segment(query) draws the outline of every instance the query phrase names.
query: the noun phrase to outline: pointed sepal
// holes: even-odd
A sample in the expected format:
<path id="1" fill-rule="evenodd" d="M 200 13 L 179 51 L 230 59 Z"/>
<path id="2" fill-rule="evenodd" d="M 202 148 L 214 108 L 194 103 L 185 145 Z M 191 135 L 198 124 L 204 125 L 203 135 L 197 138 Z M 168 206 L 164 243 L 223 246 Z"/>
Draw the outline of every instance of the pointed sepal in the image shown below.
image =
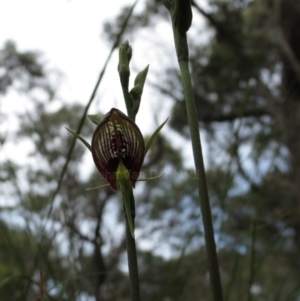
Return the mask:
<path id="1" fill-rule="evenodd" d="M 88 115 L 89 119 L 95 124 L 98 125 L 100 123 L 104 116 L 103 114 L 96 114 L 92 115 Z"/>
<path id="2" fill-rule="evenodd" d="M 133 108 L 132 108 L 135 115 L 138 113 L 139 108 L 140 104 L 144 86 L 146 79 L 149 67 L 149 65 L 147 65 L 145 69 L 138 73 L 135 79 L 134 84 L 134 88 L 131 89 L 130 94 L 131 95 Z"/>
<path id="3" fill-rule="evenodd" d="M 169 117 L 156 129 L 156 130 L 152 135 L 148 141 L 145 148 L 145 157 L 154 140 L 160 131 L 166 123 L 168 121 Z"/>
<path id="4" fill-rule="evenodd" d="M 81 141 L 92 153 L 92 148 L 90 144 L 82 137 L 76 133 L 71 130 L 67 128 L 66 128 L 70 133 Z"/>

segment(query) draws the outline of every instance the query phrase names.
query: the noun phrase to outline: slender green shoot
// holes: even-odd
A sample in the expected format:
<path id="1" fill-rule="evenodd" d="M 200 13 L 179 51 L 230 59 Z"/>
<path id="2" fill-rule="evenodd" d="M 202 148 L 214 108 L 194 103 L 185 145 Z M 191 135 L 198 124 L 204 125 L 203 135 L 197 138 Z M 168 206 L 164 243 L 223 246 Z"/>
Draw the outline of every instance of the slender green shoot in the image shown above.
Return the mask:
<path id="1" fill-rule="evenodd" d="M 128 13 L 120 30 L 112 46 L 109 54 L 100 73 L 94 88 L 89 99 L 82 116 L 79 122 L 76 132 L 79 135 L 81 131 L 90 106 L 94 99 L 99 86 L 105 73 L 108 63 L 114 51 L 118 46 L 122 36 L 127 26 L 129 20 L 138 1 L 135 1 Z M 71 159 L 72 154 L 74 150 L 76 141 L 76 137 L 74 137 L 73 141 L 67 154 L 66 159 L 61 171 L 57 184 L 56 188 L 52 195 L 47 215 L 44 224 L 41 237 L 38 245 L 37 250 L 32 269 L 33 273 L 36 269 L 38 264 L 39 256 L 40 258 L 41 246 L 44 240 L 45 230 L 46 224 L 50 217 L 52 213 L 54 201 L 61 188 L 62 182 L 68 166 Z M 29 282 L 23 294 L 24 300 L 26 299 L 32 282 Z"/>
<path id="2" fill-rule="evenodd" d="M 223 301 L 223 297 L 216 246 L 210 205 L 204 164 L 199 129 L 199 125 L 197 115 L 197 111 L 193 91 L 189 66 L 189 52 L 186 33 L 192 21 L 191 6 L 191 2 L 187 0 L 162 0 L 169 11 L 172 19 L 172 24 L 175 46 L 180 69 L 187 114 L 188 122 L 190 130 L 193 153 L 196 172 L 199 176 L 197 183 L 199 192 L 199 198 L 205 235 L 206 248 L 210 279 L 212 293 L 214 301 Z"/>

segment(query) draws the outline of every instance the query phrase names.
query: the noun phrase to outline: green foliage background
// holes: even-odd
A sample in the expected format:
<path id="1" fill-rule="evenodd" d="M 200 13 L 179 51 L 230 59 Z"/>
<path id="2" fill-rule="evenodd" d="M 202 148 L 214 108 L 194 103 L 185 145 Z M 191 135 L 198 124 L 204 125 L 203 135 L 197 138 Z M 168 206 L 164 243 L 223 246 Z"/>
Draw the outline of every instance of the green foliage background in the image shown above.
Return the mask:
<path id="1" fill-rule="evenodd" d="M 226 300 L 299 300 L 300 296 L 300 211 L 300 15 L 300 3 L 294 0 L 208 0 L 205 10 L 199 1 L 193 1 L 194 18 L 201 17 L 206 21 L 205 29 L 194 27 L 189 36 L 192 74 L 200 124 L 207 149 L 207 174 L 216 234 L 222 281 Z M 128 276 L 126 272 L 126 247 L 123 228 L 124 221 L 118 195 L 109 189 L 85 191 L 86 187 L 98 186 L 100 181 L 95 169 L 86 177 L 81 177 L 81 167 L 87 161 L 83 145 L 76 145 L 61 188 L 52 205 L 51 200 L 72 140 L 65 127 L 76 129 L 84 108 L 78 104 L 67 105 L 62 99 L 59 109 L 49 110 L 51 103 L 56 97 L 56 87 L 51 84 L 50 76 L 39 54 L 32 52 L 21 52 L 13 42 L 8 42 L 2 46 L 0 56 L 0 97 L 3 102 L 9 91 L 13 90 L 32 99 L 32 109 L 19 116 L 20 127 L 15 133 L 15 147 L 19 149 L 23 142 L 31 142 L 32 148 L 25 165 L 1 158 L 0 185 L 5 202 L 0 206 L 0 300 L 129 300 Z M 160 180 L 137 184 L 137 230 L 142 300 L 211 300 L 202 226 L 193 171 L 187 168 L 181 151 L 190 143 L 184 104 L 177 66 L 160 70 L 160 79 L 151 83 L 161 98 L 172 99 L 169 130 L 182 136 L 182 148 L 175 147 L 166 130 L 159 136 L 145 161 L 143 173 L 151 176 L 165 172 L 165 176 Z M 160 1 L 144 1 L 144 10 L 134 14 L 124 35 L 132 40 L 143 27 L 150 31 L 161 22 L 169 21 L 167 12 Z M 103 31 L 109 41 L 114 41 L 129 8 L 124 7 L 115 20 L 105 23 Z M 90 140 L 93 130 L 92 124 L 87 120 L 84 125 L 82 135 Z M 8 143 L 5 132 L 1 131 L 1 149 Z M 206 42 L 201 38 L 207 31 L 210 35 Z M 7 118 L 1 113 L 1 124 Z M 48 219 L 49 207 L 52 211 Z"/>

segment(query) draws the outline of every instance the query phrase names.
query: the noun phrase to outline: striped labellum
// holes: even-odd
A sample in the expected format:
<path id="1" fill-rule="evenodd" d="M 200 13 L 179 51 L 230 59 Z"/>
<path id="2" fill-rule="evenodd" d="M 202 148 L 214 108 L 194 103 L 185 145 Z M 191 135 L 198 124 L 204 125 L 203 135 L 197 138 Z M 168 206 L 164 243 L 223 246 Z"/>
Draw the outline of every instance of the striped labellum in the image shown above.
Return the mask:
<path id="1" fill-rule="evenodd" d="M 145 155 L 145 146 L 143 137 L 137 125 L 123 113 L 120 110 L 113 108 L 106 114 L 97 127 L 93 135 L 91 148 L 94 162 L 101 175 L 105 178 L 114 190 L 118 190 L 118 185 L 116 177 L 116 173 L 119 166 L 123 166 L 128 170 L 132 186 L 135 187 L 135 183 L 138 177 Z"/>

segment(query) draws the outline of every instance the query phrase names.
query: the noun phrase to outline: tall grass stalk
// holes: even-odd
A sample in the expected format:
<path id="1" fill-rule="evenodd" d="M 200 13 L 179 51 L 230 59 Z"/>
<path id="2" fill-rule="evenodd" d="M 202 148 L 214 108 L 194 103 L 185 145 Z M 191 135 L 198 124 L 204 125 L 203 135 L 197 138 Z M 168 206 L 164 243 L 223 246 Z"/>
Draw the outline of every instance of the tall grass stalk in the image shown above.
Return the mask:
<path id="1" fill-rule="evenodd" d="M 189 17 L 191 22 L 191 5 L 190 1 L 184 0 L 162 0 L 169 11 L 172 19 L 172 24 L 175 46 L 180 69 L 187 114 L 188 122 L 190 130 L 193 153 L 195 166 L 198 177 L 197 183 L 199 192 L 199 199 L 202 215 L 205 237 L 207 256 L 210 278 L 211 288 L 214 301 L 223 301 L 223 296 L 219 270 L 218 258 L 217 256 L 213 225 L 210 205 L 204 164 L 199 129 L 199 125 L 197 115 L 197 111 L 194 97 L 189 66 L 189 52 L 186 33 L 188 29 Z"/>
<path id="2" fill-rule="evenodd" d="M 79 122 L 76 133 L 80 135 L 87 113 L 95 97 L 97 91 L 104 75 L 108 64 L 114 51 L 118 46 L 125 30 L 127 26 L 129 20 L 138 1 L 136 0 L 131 7 L 127 15 L 113 44 L 106 60 L 97 80 L 97 81 L 85 108 L 82 116 Z M 56 188 L 52 195 L 49 207 L 45 221 L 43 227 L 41 237 L 39 241 L 37 246 L 37 250 L 32 270 L 32 275 L 36 271 L 38 264 L 40 256 L 41 250 L 41 246 L 44 240 L 45 232 L 46 225 L 52 213 L 54 201 L 56 197 L 60 190 L 63 180 L 65 174 L 75 147 L 76 139 L 74 136 L 72 143 L 68 152 L 66 156 L 66 159 L 61 171 L 59 178 L 57 182 Z M 31 286 L 31 282 L 29 282 L 25 289 L 23 296 L 25 301 L 28 294 L 29 290 Z"/>

